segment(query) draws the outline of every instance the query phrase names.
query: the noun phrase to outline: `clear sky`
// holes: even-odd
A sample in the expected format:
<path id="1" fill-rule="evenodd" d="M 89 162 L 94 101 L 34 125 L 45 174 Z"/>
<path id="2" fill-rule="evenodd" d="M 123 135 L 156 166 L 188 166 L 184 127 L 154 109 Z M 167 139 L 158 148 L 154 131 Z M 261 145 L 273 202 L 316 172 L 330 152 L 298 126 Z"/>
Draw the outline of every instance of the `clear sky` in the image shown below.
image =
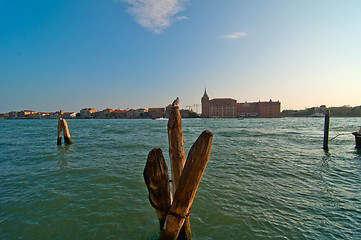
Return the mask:
<path id="1" fill-rule="evenodd" d="M 302 109 L 325 104 L 326 106 L 361 105 L 360 91 L 361 85 L 361 0 L 187 0 L 0 0 L 0 112 L 18 111 L 25 109 L 39 111 L 78 111 L 86 106 L 101 110 L 108 107 L 114 109 L 162 107 L 170 103 L 178 96 L 181 108 L 200 104 L 205 85 L 210 98 L 230 97 L 242 102 L 281 100 L 282 109 Z"/>

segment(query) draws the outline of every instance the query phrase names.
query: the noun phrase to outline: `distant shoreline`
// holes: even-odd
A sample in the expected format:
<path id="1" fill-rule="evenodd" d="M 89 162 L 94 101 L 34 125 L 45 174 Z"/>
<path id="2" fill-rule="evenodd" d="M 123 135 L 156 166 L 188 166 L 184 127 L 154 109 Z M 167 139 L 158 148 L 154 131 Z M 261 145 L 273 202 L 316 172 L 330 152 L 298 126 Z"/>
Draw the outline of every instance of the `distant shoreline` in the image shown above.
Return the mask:
<path id="1" fill-rule="evenodd" d="M 306 118 L 323 119 L 323 117 L 303 116 L 282 116 L 278 118 L 254 117 L 249 117 L 229 118 L 220 118 L 190 117 L 185 117 L 181 119 L 237 119 L 241 120 L 248 119 L 275 119 L 296 118 Z M 142 118 L 65 118 L 68 120 L 168 120 L 168 118 L 162 119 Z M 9 120 L 13 121 L 18 120 L 59 120 L 56 118 L 0 118 L 0 120 Z M 330 116 L 333 118 L 361 118 L 361 116 Z"/>

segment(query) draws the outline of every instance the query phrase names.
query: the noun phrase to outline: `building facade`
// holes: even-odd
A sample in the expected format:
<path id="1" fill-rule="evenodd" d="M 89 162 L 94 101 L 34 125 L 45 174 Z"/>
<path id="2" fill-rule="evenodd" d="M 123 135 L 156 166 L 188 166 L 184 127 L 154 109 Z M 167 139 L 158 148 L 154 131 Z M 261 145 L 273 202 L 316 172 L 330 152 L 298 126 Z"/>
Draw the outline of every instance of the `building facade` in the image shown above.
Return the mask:
<path id="1" fill-rule="evenodd" d="M 83 108 L 85 109 L 81 109 L 80 112 L 80 118 L 93 118 L 96 111 L 94 110 L 96 109 L 90 108 Z"/>
<path id="2" fill-rule="evenodd" d="M 227 118 L 232 118 L 236 117 L 236 100 L 229 98 L 216 98 L 208 101 L 209 115 L 214 117 Z"/>
<path id="3" fill-rule="evenodd" d="M 166 108 L 162 107 L 164 108 L 149 108 L 148 111 L 149 117 L 154 118 L 164 118 L 166 115 Z"/>
<path id="4" fill-rule="evenodd" d="M 227 118 L 244 117 L 249 117 L 272 118 L 276 118 L 281 116 L 281 105 L 279 101 L 274 101 L 270 100 L 269 102 L 264 101 L 264 102 L 258 101 L 260 102 L 242 103 L 237 103 L 236 99 L 226 98 L 220 98 L 210 99 L 205 89 L 203 97 L 201 98 L 202 108 L 202 112 L 201 116 L 204 117 Z"/>

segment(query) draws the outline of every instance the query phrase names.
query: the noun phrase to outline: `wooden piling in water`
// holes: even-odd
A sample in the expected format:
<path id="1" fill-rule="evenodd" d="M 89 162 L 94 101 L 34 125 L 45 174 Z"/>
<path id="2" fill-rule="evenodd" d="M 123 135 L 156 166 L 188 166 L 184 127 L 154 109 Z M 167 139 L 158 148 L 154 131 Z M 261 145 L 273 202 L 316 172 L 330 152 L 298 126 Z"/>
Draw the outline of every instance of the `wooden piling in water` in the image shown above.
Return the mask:
<path id="1" fill-rule="evenodd" d="M 183 138 L 182 127 L 181 115 L 178 106 L 173 106 L 169 117 L 168 124 L 168 132 L 169 152 L 171 168 L 172 179 L 173 191 L 174 195 L 178 186 L 185 162 L 185 154 Z M 178 237 L 178 240 L 191 240 L 191 229 L 190 225 L 189 216 L 187 216 Z"/>
<path id="2" fill-rule="evenodd" d="M 184 167 L 185 161 L 185 155 L 183 138 L 182 129 L 182 125 L 180 113 L 178 106 L 173 106 L 170 115 L 168 122 L 168 133 L 169 151 L 172 177 L 173 193 L 174 194 L 177 188 L 179 181 L 181 175 Z"/>
<path id="3" fill-rule="evenodd" d="M 59 118 L 58 122 L 58 126 L 57 141 L 57 145 L 61 145 L 62 137 L 62 128 L 63 130 L 62 122 L 62 118 Z"/>
<path id="4" fill-rule="evenodd" d="M 67 123 L 63 117 L 62 122 L 63 130 L 64 140 L 65 144 L 72 144 L 72 142 L 69 131 Z"/>
<path id="5" fill-rule="evenodd" d="M 163 156 L 162 152 L 160 148 L 154 148 L 149 152 L 147 162 L 143 172 L 144 179 L 148 189 L 149 195 L 149 201 L 151 205 L 155 208 L 158 219 L 159 219 L 160 227 L 161 228 L 163 227 L 167 214 L 171 205 L 172 198 L 169 180 L 168 169 Z"/>
<path id="6" fill-rule="evenodd" d="M 193 201 L 197 189 L 206 166 L 210 155 L 213 134 L 206 129 L 198 138 L 190 150 L 175 193 L 172 205 L 168 213 L 159 239 L 165 240 L 172 239 L 176 239 L 183 224 L 186 218 L 189 214 L 190 207 Z"/>
<path id="7" fill-rule="evenodd" d="M 326 151 L 328 151 L 329 132 L 329 122 L 330 116 L 330 112 L 327 108 L 325 115 L 324 130 L 323 148 Z"/>

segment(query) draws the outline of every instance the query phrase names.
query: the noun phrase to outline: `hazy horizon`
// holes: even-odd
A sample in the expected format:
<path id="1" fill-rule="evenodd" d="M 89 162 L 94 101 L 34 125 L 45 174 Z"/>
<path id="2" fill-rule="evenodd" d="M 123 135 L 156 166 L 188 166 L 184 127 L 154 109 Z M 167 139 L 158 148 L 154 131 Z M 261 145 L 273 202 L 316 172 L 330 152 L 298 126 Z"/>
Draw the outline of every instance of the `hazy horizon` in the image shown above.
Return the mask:
<path id="1" fill-rule="evenodd" d="M 361 17 L 359 13 L 361 2 L 356 0 L 344 1 L 282 1 L 241 1 L 237 0 L 217 1 L 171 0 L 99 0 L 79 1 L 13 0 L 15 1 L 0 1 L 0 113 L 28 110 L 49 112 L 62 109 L 68 112 L 90 107 L 100 110 L 107 108 L 116 109 L 162 107 L 170 103 L 178 96 L 181 100 L 180 107 L 184 109 L 199 104 L 205 87 L 210 98 L 233 98 L 239 102 L 280 101 L 282 110 L 297 110 L 324 105 L 328 107 L 357 106 L 361 105 L 356 92 L 361 80 Z"/>
<path id="2" fill-rule="evenodd" d="M 81 109 L 75 110 L 74 110 L 54 109 L 46 111 L 41 110 L 37 109 L 15 109 L 17 110 L 13 110 L 6 112 L 0 112 L 1 113 L 8 113 L 14 111 L 24 111 L 30 110 L 28 111 L 45 112 L 55 112 L 61 110 L 62 110 L 65 112 L 80 112 Z M 82 108 L 92 108 L 96 110 L 97 111 L 101 111 L 106 109 L 109 108 L 113 110 L 122 110 L 139 109 L 143 108 L 145 109 L 152 108 L 152 106 L 146 108 L 141 106 L 139 107 L 120 108 L 118 107 L 113 108 L 109 107 L 102 108 L 100 109 L 94 108 L 91 106 L 87 106 Z M 201 113 L 201 104 L 199 104 L 198 109 L 198 111 L 197 112 L 196 106 L 191 106 L 191 110 L 195 111 L 196 112 Z M 326 105 L 327 108 L 340 107 L 348 106 L 354 108 L 352 107 L 356 107 L 361 106 L 361 105 L 351 106 L 352 105 L 332 106 L 328 106 Z M 297 110 L 297 111 L 301 110 L 305 110 L 306 108 L 298 109 L 282 109 L 282 102 L 281 105 L 281 112 L 284 110 Z M 167 107 L 168 103 L 167 105 L 161 106 L 153 106 L 153 108 L 158 108 Z M 321 105 L 317 106 L 313 106 L 307 107 L 308 108 L 319 107 L 323 105 L 322 103 Z M 179 108 L 181 109 L 189 109 L 188 105 L 184 107 Z"/>

